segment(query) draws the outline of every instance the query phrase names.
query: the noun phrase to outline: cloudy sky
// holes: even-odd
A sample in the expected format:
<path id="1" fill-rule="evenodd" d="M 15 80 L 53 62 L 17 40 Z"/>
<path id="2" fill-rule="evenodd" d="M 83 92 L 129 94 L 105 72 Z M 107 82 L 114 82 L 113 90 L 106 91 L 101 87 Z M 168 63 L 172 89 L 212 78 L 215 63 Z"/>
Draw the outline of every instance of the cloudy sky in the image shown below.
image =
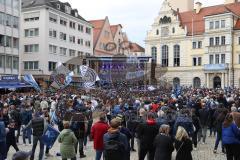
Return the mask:
<path id="1" fill-rule="evenodd" d="M 123 25 L 123 30 L 126 31 L 130 40 L 138 43 L 144 46 L 144 41 L 146 34 L 147 30 L 149 30 L 152 23 L 154 19 L 157 15 L 161 7 L 163 0 L 60 0 L 62 1 L 69 2 L 72 6 L 72 8 L 77 8 L 79 12 L 84 18 L 88 20 L 103 19 L 108 16 L 111 24 L 119 24 L 119 23 Z M 210 6 L 223 3 L 225 0 L 199 0 L 205 6 Z"/>

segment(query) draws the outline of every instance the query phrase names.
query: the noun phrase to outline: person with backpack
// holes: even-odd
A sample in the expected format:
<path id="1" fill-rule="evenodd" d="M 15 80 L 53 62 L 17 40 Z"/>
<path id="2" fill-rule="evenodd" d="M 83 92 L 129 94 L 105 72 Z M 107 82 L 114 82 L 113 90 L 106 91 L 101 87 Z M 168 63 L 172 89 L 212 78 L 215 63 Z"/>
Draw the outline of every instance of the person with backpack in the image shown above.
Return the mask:
<path id="1" fill-rule="evenodd" d="M 94 124 L 91 129 L 91 136 L 94 142 L 94 148 L 96 152 L 96 156 L 95 160 L 99 160 L 101 159 L 104 147 L 103 144 L 103 138 L 104 134 L 108 132 L 109 125 L 108 125 L 106 121 L 106 117 L 105 113 L 101 113 L 99 117 L 99 121 Z"/>
<path id="2" fill-rule="evenodd" d="M 115 119 L 112 119 L 110 123 L 110 127 L 107 133 L 103 135 L 105 136 L 103 137 L 104 147 L 104 159 L 107 160 L 126 160 L 127 155 L 126 154 L 128 150 L 128 145 L 127 138 L 124 134 L 120 133 L 119 129 L 120 123 L 118 119 L 114 118 Z"/>

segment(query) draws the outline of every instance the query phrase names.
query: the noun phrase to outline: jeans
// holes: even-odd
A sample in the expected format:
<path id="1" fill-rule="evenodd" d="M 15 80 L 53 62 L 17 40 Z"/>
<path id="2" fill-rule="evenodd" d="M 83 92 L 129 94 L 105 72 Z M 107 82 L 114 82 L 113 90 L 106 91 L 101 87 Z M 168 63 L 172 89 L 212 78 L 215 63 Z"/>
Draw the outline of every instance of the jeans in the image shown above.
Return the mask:
<path id="1" fill-rule="evenodd" d="M 19 138 L 21 130 L 21 126 L 20 125 L 17 129 L 17 134 L 16 138 L 17 144 L 19 142 Z"/>
<path id="2" fill-rule="evenodd" d="M 80 155 L 84 155 L 83 148 L 84 139 L 83 138 L 79 138 L 77 143 L 75 145 L 75 150 L 77 155 L 78 149 L 78 143 L 79 145 L 79 153 Z"/>
<path id="3" fill-rule="evenodd" d="M 217 132 L 217 137 L 216 138 L 214 150 L 217 150 L 220 140 L 221 142 L 222 152 L 224 149 L 222 142 L 222 134 L 219 132 Z"/>
<path id="4" fill-rule="evenodd" d="M 96 156 L 95 160 L 101 160 L 102 155 L 103 151 L 104 150 L 96 150 Z"/>
<path id="5" fill-rule="evenodd" d="M 132 138 L 130 140 L 131 147 L 130 147 L 132 151 L 134 148 L 134 136 L 132 136 Z M 134 135 L 134 133 L 131 134 Z"/>
<path id="6" fill-rule="evenodd" d="M 6 141 L 2 141 L 1 143 L 0 141 L 0 147 L 1 145 L 0 150 L 0 160 L 5 160 L 6 156 L 7 158 L 6 151 Z"/>
<path id="7" fill-rule="evenodd" d="M 44 145 L 42 139 L 42 137 L 34 136 L 33 137 L 33 143 L 32 150 L 32 154 L 30 158 L 30 160 L 34 160 L 34 157 L 35 151 L 39 140 L 40 144 L 40 149 L 39 156 L 39 160 L 42 160 L 43 159 L 44 149 Z"/>
<path id="8" fill-rule="evenodd" d="M 195 148 L 197 148 L 197 138 L 198 132 L 196 131 L 193 133 L 192 140 Z"/>
<path id="9" fill-rule="evenodd" d="M 207 131 L 208 127 L 207 126 L 203 126 L 199 132 L 198 139 L 199 143 L 201 141 L 201 137 L 203 137 L 203 143 L 205 143 L 207 134 Z"/>
<path id="10" fill-rule="evenodd" d="M 24 129 L 23 132 L 23 137 L 22 135 L 23 141 L 23 143 L 26 144 L 26 138 L 28 138 L 28 141 L 30 145 L 31 143 L 31 136 L 32 132 L 31 128 L 27 128 L 29 129 Z"/>

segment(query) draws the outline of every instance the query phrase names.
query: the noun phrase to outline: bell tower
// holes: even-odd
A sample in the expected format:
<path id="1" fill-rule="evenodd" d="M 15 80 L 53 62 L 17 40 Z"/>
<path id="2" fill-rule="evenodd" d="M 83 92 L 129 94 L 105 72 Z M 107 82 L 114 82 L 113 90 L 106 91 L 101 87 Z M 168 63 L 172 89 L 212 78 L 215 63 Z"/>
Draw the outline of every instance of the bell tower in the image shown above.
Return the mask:
<path id="1" fill-rule="evenodd" d="M 179 9 L 179 12 L 192 11 L 193 11 L 194 7 L 194 0 L 165 0 L 168 1 L 170 5 L 172 8 L 172 9 L 176 10 Z"/>

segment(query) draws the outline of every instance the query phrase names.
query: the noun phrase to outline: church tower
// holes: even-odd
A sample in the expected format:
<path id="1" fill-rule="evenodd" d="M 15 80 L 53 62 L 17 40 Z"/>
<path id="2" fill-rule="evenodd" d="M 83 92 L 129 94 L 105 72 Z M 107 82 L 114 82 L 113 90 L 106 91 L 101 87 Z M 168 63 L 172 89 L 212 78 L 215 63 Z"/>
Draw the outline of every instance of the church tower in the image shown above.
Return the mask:
<path id="1" fill-rule="evenodd" d="M 175 10 L 179 9 L 179 12 L 192 11 L 193 11 L 194 7 L 194 0 L 165 0 L 168 1 L 171 7 Z"/>

